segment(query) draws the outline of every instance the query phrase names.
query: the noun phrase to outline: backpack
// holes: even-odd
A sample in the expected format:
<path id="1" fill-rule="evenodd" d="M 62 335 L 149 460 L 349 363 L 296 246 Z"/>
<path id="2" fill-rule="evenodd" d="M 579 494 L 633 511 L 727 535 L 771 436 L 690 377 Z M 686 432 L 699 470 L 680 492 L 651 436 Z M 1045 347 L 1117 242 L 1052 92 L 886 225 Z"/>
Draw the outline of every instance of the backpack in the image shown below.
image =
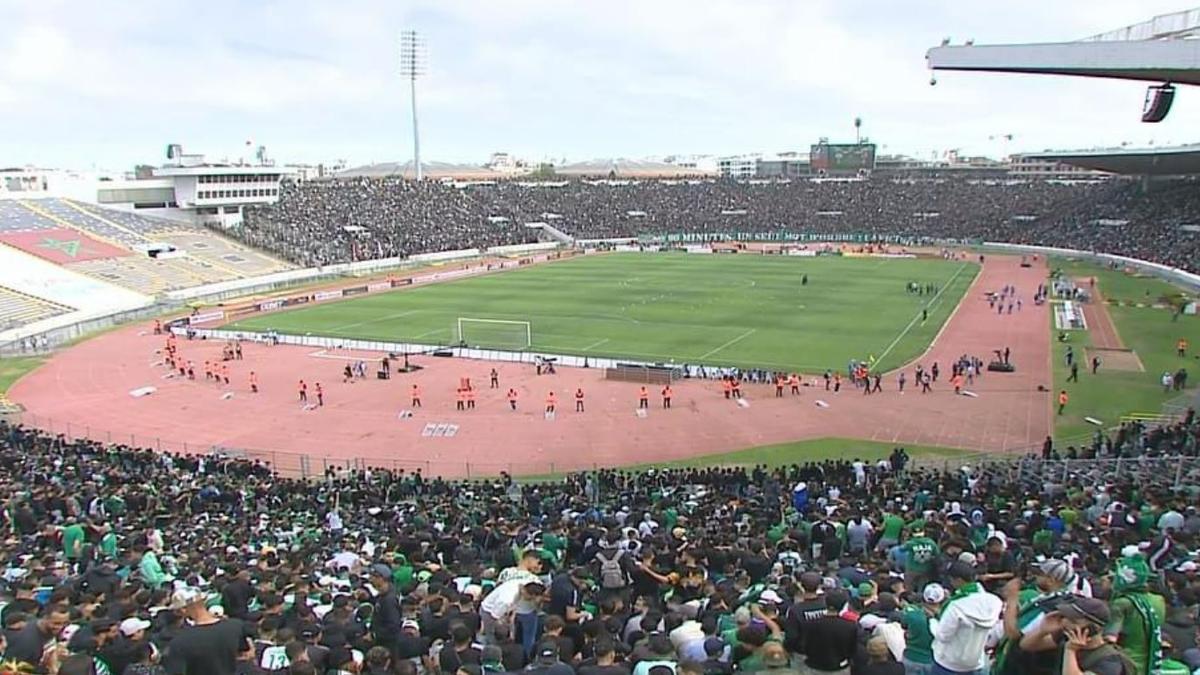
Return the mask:
<path id="1" fill-rule="evenodd" d="M 1095 649 L 1079 655 L 1078 662 L 1081 670 L 1088 672 L 1097 664 L 1115 657 L 1121 661 L 1123 669 L 1123 675 L 1136 675 L 1138 668 L 1123 651 L 1111 644 L 1107 643 Z"/>
<path id="2" fill-rule="evenodd" d="M 618 549 L 612 558 L 606 558 L 603 554 L 598 552 L 596 556 L 600 563 L 600 573 L 601 587 L 605 589 L 620 589 L 626 587 L 626 576 L 623 568 L 621 564 L 621 560 L 624 554 L 623 550 Z"/>

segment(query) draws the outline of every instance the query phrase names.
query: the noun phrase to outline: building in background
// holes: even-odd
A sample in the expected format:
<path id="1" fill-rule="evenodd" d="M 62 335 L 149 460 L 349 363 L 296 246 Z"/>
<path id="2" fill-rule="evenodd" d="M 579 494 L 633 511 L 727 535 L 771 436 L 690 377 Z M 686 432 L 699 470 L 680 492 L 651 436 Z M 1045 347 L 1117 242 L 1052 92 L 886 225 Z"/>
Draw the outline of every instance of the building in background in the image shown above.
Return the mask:
<path id="1" fill-rule="evenodd" d="M 775 155 L 760 157 L 757 162 L 755 174 L 757 178 L 791 179 L 807 176 L 810 172 L 810 158 L 805 154 L 797 152 L 783 152 Z"/>
<path id="2" fill-rule="evenodd" d="M 1109 175 L 1105 172 L 1084 167 L 1064 163 L 1052 158 L 1029 154 L 1017 154 L 1010 157 L 1009 172 L 1013 177 L 1028 178 L 1057 178 L 1068 179 L 1097 178 Z"/>
<path id="3" fill-rule="evenodd" d="M 265 158 L 265 149 L 260 149 L 258 163 L 210 162 L 200 154 L 184 154 L 177 144 L 168 148 L 168 162 L 162 166 L 140 165 L 128 173 L 71 171 L 58 169 L 20 168 L 0 169 L 0 198 L 20 199 L 65 198 L 190 224 L 229 228 L 240 224 L 246 207 L 277 202 L 284 180 L 304 180 L 326 176 L 341 165 L 276 166 Z"/>
<path id="4" fill-rule="evenodd" d="M 685 170 L 689 173 L 699 176 L 715 175 L 718 171 L 717 162 L 717 158 L 711 155 L 672 155 L 662 158 L 664 162 L 671 164 Z"/>
<path id="5" fill-rule="evenodd" d="M 758 162 L 762 156 L 756 154 L 752 155 L 742 155 L 721 157 L 717 159 L 717 172 L 720 177 L 743 180 L 756 177 Z"/>

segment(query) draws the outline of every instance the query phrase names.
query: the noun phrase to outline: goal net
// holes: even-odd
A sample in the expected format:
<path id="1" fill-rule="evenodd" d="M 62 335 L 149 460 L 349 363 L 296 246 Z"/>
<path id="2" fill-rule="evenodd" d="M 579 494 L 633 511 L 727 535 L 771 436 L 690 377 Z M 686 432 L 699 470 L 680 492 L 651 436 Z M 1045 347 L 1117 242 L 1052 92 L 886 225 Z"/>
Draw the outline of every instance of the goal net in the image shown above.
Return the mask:
<path id="1" fill-rule="evenodd" d="M 528 349 L 532 346 L 531 335 L 531 324 L 527 321 L 518 321 L 460 317 L 457 320 L 455 335 L 458 343 L 475 348 L 508 350 L 519 351 Z"/>

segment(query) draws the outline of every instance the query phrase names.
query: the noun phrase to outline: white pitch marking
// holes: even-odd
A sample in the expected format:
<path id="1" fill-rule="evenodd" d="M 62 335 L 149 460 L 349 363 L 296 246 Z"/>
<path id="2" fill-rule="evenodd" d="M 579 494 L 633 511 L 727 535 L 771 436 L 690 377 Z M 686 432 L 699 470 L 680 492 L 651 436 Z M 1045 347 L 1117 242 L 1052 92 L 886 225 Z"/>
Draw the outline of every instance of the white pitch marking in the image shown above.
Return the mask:
<path id="1" fill-rule="evenodd" d="M 917 313 L 904 329 L 900 333 L 877 358 L 875 362 L 881 362 L 892 350 L 907 334 L 916 323 L 920 320 L 921 314 Z M 936 303 L 943 293 L 957 278 L 966 267 L 964 262 L 951 278 L 943 285 L 939 289 L 933 298 L 923 306 L 923 310 L 931 307 Z M 943 330 L 949 323 L 949 316 L 947 320 L 943 326 Z M 936 341 L 937 335 L 933 340 Z"/>
<path id="2" fill-rule="evenodd" d="M 366 320 L 337 326 L 331 329 L 332 333 L 351 328 L 363 326 L 409 315 L 416 313 L 422 310 L 413 309 L 386 315 Z"/>
<path id="3" fill-rule="evenodd" d="M 698 360 L 703 360 L 739 342 L 755 333 L 757 329 L 751 329 L 737 337 L 700 356 Z"/>
<path id="4" fill-rule="evenodd" d="M 606 343 L 610 341 L 608 337 L 603 339 L 599 340 L 594 343 L 583 348 L 581 351 L 589 351 Z"/>

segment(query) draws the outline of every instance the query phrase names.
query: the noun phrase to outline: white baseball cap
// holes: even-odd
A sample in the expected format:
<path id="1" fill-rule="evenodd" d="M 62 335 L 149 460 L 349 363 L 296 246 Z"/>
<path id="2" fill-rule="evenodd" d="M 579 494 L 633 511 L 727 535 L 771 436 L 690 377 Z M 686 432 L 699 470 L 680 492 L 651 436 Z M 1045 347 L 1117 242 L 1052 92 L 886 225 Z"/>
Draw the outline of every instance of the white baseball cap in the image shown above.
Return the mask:
<path id="1" fill-rule="evenodd" d="M 760 595 L 759 599 L 761 603 L 773 604 L 777 605 L 783 602 L 780 596 L 773 590 L 767 589 Z"/>
<path id="2" fill-rule="evenodd" d="M 946 599 L 947 593 L 944 587 L 937 583 L 931 583 L 926 585 L 923 591 L 923 598 L 926 603 L 933 604 L 939 603 Z"/>
<path id="3" fill-rule="evenodd" d="M 147 629 L 151 626 L 151 622 L 140 618 L 132 617 L 124 620 L 119 624 L 119 629 L 121 633 L 127 637 L 131 637 L 140 631 Z"/>

